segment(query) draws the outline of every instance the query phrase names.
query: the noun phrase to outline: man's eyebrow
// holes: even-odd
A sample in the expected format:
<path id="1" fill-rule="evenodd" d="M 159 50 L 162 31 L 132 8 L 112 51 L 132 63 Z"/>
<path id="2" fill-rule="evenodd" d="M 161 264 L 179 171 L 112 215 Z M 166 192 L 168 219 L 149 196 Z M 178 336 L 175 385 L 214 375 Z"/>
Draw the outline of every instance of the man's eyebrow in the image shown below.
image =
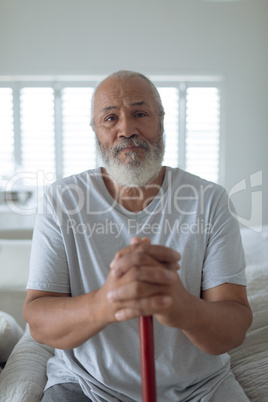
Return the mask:
<path id="1" fill-rule="evenodd" d="M 140 102 L 134 102 L 130 103 L 130 106 L 138 106 L 147 105 L 147 102 L 143 101 L 138 101 Z"/>
<path id="2" fill-rule="evenodd" d="M 104 108 L 100 110 L 103 112 L 109 111 L 110 110 L 117 109 L 117 106 L 106 106 L 108 107 L 104 107 Z"/>
<path id="3" fill-rule="evenodd" d="M 138 106 L 147 105 L 149 104 L 145 101 L 136 101 L 138 102 L 134 102 L 130 103 L 130 106 Z M 118 107 L 116 106 L 110 105 L 112 106 L 107 106 L 101 109 L 101 112 L 106 112 L 111 110 L 118 109 Z"/>

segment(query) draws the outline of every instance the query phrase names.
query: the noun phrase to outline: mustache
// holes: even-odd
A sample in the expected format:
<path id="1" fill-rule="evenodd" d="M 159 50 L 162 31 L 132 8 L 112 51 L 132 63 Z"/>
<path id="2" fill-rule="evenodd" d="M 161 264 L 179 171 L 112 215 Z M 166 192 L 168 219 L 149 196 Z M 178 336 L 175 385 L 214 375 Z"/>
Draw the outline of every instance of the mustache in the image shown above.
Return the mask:
<path id="1" fill-rule="evenodd" d="M 115 157 L 122 149 L 130 147 L 139 147 L 147 151 L 149 151 L 150 147 L 147 142 L 141 139 L 137 138 L 131 138 L 127 139 L 122 139 L 119 144 L 115 145 L 113 148 L 112 152 Z"/>

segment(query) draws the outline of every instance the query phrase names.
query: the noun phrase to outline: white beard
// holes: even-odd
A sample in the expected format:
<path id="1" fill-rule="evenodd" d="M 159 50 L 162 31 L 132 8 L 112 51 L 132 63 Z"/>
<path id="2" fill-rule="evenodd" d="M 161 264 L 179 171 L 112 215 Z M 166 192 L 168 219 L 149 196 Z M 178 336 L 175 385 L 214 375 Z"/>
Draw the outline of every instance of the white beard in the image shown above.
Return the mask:
<path id="1" fill-rule="evenodd" d="M 118 144 L 111 149 L 102 146 L 97 138 L 97 148 L 103 160 L 104 166 L 108 174 L 116 181 L 119 186 L 124 186 L 129 188 L 138 187 L 143 187 L 149 184 L 157 177 L 161 170 L 164 152 L 164 143 L 163 136 L 161 133 L 156 139 L 153 144 L 150 144 L 141 139 L 137 138 L 124 139 Z M 130 145 L 139 146 L 147 153 L 142 160 L 138 157 L 137 152 L 128 152 L 128 161 L 124 163 L 120 162 L 118 155 L 121 149 L 127 146 L 132 146 Z"/>

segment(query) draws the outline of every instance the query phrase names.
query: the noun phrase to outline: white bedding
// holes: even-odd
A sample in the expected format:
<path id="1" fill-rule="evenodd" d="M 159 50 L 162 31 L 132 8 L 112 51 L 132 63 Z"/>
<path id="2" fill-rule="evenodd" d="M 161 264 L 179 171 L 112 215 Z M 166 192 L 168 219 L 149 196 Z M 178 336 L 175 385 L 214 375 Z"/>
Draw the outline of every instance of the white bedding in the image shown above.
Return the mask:
<path id="1" fill-rule="evenodd" d="M 0 402 L 40 402 L 42 397 L 43 391 L 47 380 L 46 375 L 46 365 L 48 358 L 53 355 L 53 350 L 51 347 L 38 344 L 31 336 L 27 325 L 26 332 L 15 347 L 5 367 L 0 376 Z"/>
<path id="2" fill-rule="evenodd" d="M 247 271 L 248 287 L 247 289 L 249 301 L 253 312 L 253 321 L 252 325 L 248 331 L 245 342 L 239 347 L 230 351 L 233 372 L 251 401 L 258 402 L 268 402 L 268 228 L 266 225 L 261 233 L 246 229 L 241 231 L 247 262 Z"/>

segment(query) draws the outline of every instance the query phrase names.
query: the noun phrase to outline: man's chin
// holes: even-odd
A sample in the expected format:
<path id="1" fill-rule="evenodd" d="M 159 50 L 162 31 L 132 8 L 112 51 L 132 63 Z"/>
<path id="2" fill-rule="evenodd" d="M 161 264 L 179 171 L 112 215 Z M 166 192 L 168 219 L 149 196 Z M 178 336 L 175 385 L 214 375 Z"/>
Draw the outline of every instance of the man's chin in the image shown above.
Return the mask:
<path id="1" fill-rule="evenodd" d="M 141 147 L 136 147 L 133 149 L 127 147 L 121 150 L 114 150 L 110 152 L 103 148 L 99 147 L 106 171 L 116 183 L 120 186 L 132 188 L 143 187 L 152 183 L 160 173 L 162 168 L 162 163 L 164 151 L 164 147 L 163 140 L 160 139 L 151 150 L 147 150 Z"/>
<path id="2" fill-rule="evenodd" d="M 117 163 L 122 166 L 122 168 L 130 167 L 134 166 L 133 167 L 141 165 L 145 159 L 145 156 L 143 151 L 142 153 L 135 150 L 135 151 L 128 149 L 130 150 L 125 149 L 127 150 L 122 150 L 118 156 L 117 157 Z"/>
<path id="3" fill-rule="evenodd" d="M 144 168 L 141 163 L 138 164 L 132 161 L 132 163 L 119 164 L 121 166 L 106 166 L 106 171 L 118 185 L 123 187 L 134 188 L 143 187 L 148 185 L 152 183 L 152 182 L 157 176 L 160 173 L 162 166 L 155 166 L 152 170 Z"/>

